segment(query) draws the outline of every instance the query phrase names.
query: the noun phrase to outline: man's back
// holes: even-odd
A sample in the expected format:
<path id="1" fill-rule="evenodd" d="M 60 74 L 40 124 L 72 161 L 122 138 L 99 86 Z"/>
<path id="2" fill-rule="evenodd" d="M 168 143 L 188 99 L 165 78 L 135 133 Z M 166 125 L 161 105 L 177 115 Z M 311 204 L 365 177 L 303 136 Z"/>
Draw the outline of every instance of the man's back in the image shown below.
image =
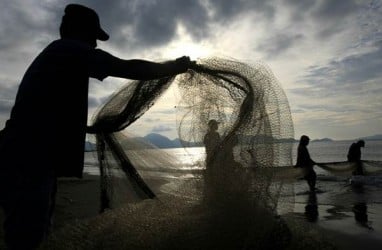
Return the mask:
<path id="1" fill-rule="evenodd" d="M 10 146 L 14 145 L 14 152 L 18 154 L 22 151 L 35 159 L 46 157 L 49 163 L 57 168 L 59 175 L 80 176 L 82 171 L 83 159 L 83 152 L 87 119 L 87 104 L 89 69 L 90 54 L 96 51 L 84 43 L 72 40 L 61 39 L 51 43 L 33 62 L 24 75 L 17 94 L 15 104 L 12 110 L 10 118 L 7 122 L 6 131 L 14 142 Z M 47 158 L 57 161 L 54 164 Z"/>
<path id="2" fill-rule="evenodd" d="M 360 146 L 356 143 L 352 143 L 349 149 L 347 157 L 349 162 L 356 162 L 361 160 L 361 153 Z"/>
<path id="3" fill-rule="evenodd" d="M 312 159 L 310 157 L 309 151 L 305 145 L 300 145 L 298 146 L 297 155 L 296 165 L 297 167 L 308 168 L 312 168 L 314 164 L 313 163 Z"/>

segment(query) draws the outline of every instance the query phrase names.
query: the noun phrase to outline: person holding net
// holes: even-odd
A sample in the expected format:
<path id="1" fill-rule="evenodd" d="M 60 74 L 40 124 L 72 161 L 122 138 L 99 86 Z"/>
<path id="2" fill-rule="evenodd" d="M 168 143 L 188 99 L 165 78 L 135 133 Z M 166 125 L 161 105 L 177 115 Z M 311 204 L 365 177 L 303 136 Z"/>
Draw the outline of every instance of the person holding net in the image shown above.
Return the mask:
<path id="1" fill-rule="evenodd" d="M 363 166 L 361 159 L 361 147 L 365 147 L 365 142 L 364 140 L 360 140 L 355 143 L 352 143 L 350 147 L 349 148 L 347 156 L 348 162 L 351 162 L 356 164 L 355 169 L 352 174 L 355 175 L 364 175 L 364 171 Z"/>
<path id="2" fill-rule="evenodd" d="M 316 180 L 317 178 L 316 174 L 313 168 L 316 163 L 311 159 L 307 146 L 308 146 L 310 139 L 307 135 L 302 135 L 298 146 L 297 157 L 296 167 L 300 167 L 304 169 L 304 178 L 307 182 L 311 192 L 315 191 Z"/>
<path id="3" fill-rule="evenodd" d="M 144 80 L 156 79 L 174 76 L 187 71 L 191 62 L 188 56 L 164 63 L 158 63 L 142 60 L 124 60 L 116 57 L 100 49 L 96 49 L 98 40 L 105 41 L 110 37 L 101 27 L 98 15 L 93 9 L 77 4 L 68 4 L 65 9 L 60 28 L 60 34 L 61 38 L 51 43 L 40 53 L 27 70 L 20 84 L 12 111 L 4 129 L 1 133 L 0 150 L 0 203 L 5 213 L 4 231 L 6 244 L 9 249 L 35 249 L 45 237 L 49 227 L 54 206 L 57 178 L 61 176 L 76 177 L 82 177 L 83 167 L 85 137 L 87 130 L 88 92 L 89 76 L 101 81 L 109 76 L 129 79 Z M 87 132 L 97 132 L 93 130 Z"/>

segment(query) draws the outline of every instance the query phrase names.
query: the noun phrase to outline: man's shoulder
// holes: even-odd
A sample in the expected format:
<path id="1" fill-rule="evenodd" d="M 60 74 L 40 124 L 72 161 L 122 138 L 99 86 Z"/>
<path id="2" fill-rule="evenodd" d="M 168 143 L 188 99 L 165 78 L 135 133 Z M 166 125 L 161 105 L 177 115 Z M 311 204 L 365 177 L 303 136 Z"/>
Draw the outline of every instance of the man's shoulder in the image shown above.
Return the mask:
<path id="1" fill-rule="evenodd" d="M 71 51 L 76 52 L 90 52 L 95 51 L 95 48 L 94 48 L 87 44 L 83 42 L 75 40 L 69 39 L 60 39 L 52 41 L 44 50 L 46 52 L 63 51 L 67 52 Z"/>

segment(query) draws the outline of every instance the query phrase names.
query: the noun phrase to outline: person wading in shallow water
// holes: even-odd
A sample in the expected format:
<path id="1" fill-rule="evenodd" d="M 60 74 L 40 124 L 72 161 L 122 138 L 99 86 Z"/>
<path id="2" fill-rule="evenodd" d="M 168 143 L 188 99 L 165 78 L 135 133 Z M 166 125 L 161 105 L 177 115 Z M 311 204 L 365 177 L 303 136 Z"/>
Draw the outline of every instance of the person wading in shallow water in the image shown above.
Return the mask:
<path id="1" fill-rule="evenodd" d="M 110 37 L 101 27 L 97 13 L 93 10 L 84 6 L 75 4 L 68 4 L 65 9 L 60 28 L 60 34 L 61 38 L 51 43 L 40 53 L 27 70 L 20 84 L 12 111 L 4 129 L 0 134 L 0 204 L 5 213 L 4 231 L 6 244 L 9 249 L 34 249 L 38 247 L 48 232 L 55 201 L 57 178 L 61 176 L 82 177 L 84 154 L 85 135 L 87 131 L 88 93 L 89 77 L 95 78 L 101 81 L 109 76 L 131 79 L 144 80 L 156 79 L 175 75 L 187 71 L 191 63 L 189 57 L 182 57 L 166 63 L 157 63 L 141 60 L 124 60 L 116 57 L 100 49 L 96 49 L 98 40 L 105 41 Z"/>
<path id="2" fill-rule="evenodd" d="M 296 167 L 300 167 L 304 169 L 304 177 L 308 184 L 310 189 L 310 191 L 315 191 L 316 179 L 316 174 L 313 168 L 313 167 L 316 163 L 310 158 L 310 156 L 309 152 L 307 148 L 308 145 L 310 140 L 308 136 L 305 135 L 301 136 L 300 141 L 298 146 L 297 159 Z"/>
<path id="3" fill-rule="evenodd" d="M 208 123 L 208 130 L 203 139 L 203 142 L 205 146 L 206 154 L 206 163 L 207 165 L 211 163 L 211 160 L 216 152 L 217 148 L 221 142 L 220 134 L 217 132 L 219 123 L 214 119 L 210 119 Z"/>
<path id="4" fill-rule="evenodd" d="M 356 168 L 354 172 L 353 170 L 353 175 L 364 175 L 363 164 L 362 166 L 361 155 L 361 147 L 365 147 L 365 142 L 364 140 L 360 140 L 355 143 L 352 143 L 349 149 L 347 156 L 348 161 L 356 164 Z"/>

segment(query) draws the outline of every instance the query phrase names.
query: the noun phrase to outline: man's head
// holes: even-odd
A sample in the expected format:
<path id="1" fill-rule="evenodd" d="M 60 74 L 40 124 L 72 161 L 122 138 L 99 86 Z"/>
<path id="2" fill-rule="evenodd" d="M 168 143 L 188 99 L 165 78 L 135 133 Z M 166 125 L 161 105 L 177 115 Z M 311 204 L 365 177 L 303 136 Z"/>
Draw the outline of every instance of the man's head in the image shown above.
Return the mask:
<path id="1" fill-rule="evenodd" d="M 358 146 L 360 147 L 364 147 L 365 145 L 365 141 L 363 140 L 359 140 L 357 143 Z"/>
<path id="2" fill-rule="evenodd" d="M 209 119 L 208 126 L 210 130 L 217 130 L 218 128 L 219 121 L 218 123 L 215 119 L 211 119 L 210 121 Z"/>
<path id="3" fill-rule="evenodd" d="M 306 146 L 309 144 L 310 138 L 308 136 L 304 135 L 302 135 L 300 139 L 300 144 Z"/>
<path id="4" fill-rule="evenodd" d="M 79 40 L 89 43 L 91 46 L 96 47 L 97 43 L 96 42 L 97 39 L 103 41 L 109 40 L 109 35 L 101 28 L 99 18 L 96 12 L 89 8 L 82 5 L 76 4 L 70 4 L 66 6 L 65 11 L 60 28 L 60 34 L 62 38 L 68 38 L 72 39 Z"/>

